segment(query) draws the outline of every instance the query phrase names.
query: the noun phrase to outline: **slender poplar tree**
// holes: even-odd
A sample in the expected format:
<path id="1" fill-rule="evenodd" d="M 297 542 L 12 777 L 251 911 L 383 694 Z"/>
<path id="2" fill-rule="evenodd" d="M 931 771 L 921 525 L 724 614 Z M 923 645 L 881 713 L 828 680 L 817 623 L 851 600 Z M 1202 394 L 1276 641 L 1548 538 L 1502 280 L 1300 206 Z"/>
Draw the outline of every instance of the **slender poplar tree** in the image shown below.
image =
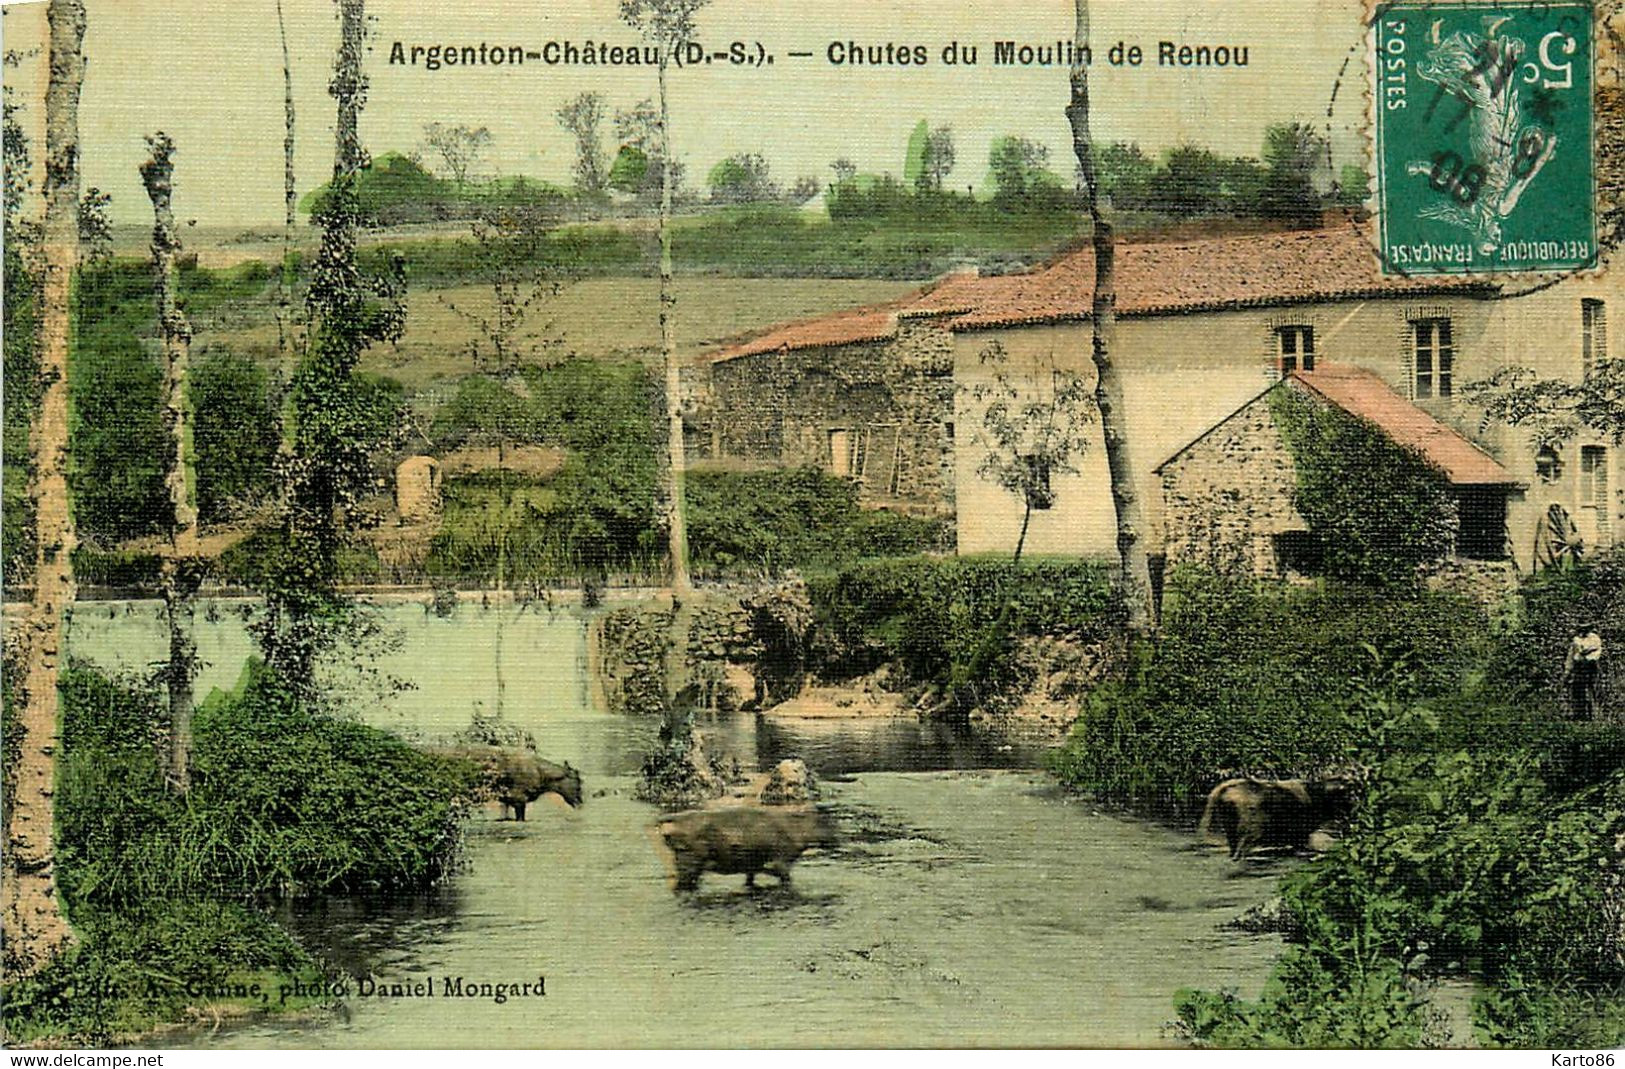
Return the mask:
<path id="1" fill-rule="evenodd" d="M 36 542 L 33 601 L 19 638 L 25 671 L 15 727 L 20 737 L 14 797 L 6 817 L 7 842 L 0 921 L 4 931 L 7 972 L 11 977 L 31 974 L 74 939 L 61 907 L 55 871 L 53 803 L 57 756 L 61 748 L 58 681 L 68 622 L 77 590 L 71 560 L 77 537 L 69 500 L 67 476 L 69 433 L 69 359 L 72 343 L 73 287 L 80 252 L 78 107 L 85 67 L 82 46 L 87 20 L 83 0 L 51 0 L 47 9 L 49 78 L 45 98 L 46 140 L 40 341 L 41 394 L 30 439 L 32 468 L 29 495 L 35 512 Z"/>
<path id="2" fill-rule="evenodd" d="M 1155 617 L 1144 528 L 1144 514 L 1136 484 L 1125 417 L 1123 385 L 1111 353 L 1115 321 L 1115 243 L 1112 227 L 1101 209 L 1090 124 L 1090 102 L 1087 64 L 1083 60 L 1089 41 L 1089 0 L 1075 0 L 1075 40 L 1079 57 L 1070 71 L 1070 95 L 1066 110 L 1091 223 L 1095 273 L 1091 318 L 1091 355 L 1096 372 L 1095 401 L 1099 414 L 1115 510 L 1117 547 L 1119 556 L 1118 587 L 1125 606 L 1126 625 L 1131 635 L 1144 636 L 1154 630 Z"/>

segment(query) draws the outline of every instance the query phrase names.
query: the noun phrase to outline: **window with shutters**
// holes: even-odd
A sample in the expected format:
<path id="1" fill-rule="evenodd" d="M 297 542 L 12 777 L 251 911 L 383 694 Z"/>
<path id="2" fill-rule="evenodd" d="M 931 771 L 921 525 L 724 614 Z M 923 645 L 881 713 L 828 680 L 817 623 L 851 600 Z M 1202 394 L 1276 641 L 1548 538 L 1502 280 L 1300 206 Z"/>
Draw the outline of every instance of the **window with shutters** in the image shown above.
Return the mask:
<path id="1" fill-rule="evenodd" d="M 1608 356 L 1606 329 L 1606 305 L 1603 300 L 1586 298 L 1581 300 L 1582 332 L 1581 366 L 1583 375 L 1589 376 L 1598 362 L 1606 360 Z"/>
<path id="2" fill-rule="evenodd" d="M 1607 451 L 1606 447 L 1598 445 L 1582 446 L 1580 454 L 1580 506 L 1600 541 L 1606 542 L 1610 519 Z"/>

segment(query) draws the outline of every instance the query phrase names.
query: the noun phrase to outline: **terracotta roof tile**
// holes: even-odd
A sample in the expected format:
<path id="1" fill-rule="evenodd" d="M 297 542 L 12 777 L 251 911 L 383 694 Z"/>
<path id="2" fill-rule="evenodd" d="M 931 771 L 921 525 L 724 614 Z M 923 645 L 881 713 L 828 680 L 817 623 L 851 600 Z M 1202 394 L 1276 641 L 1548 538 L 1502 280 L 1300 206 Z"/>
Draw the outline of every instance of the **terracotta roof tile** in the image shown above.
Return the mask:
<path id="1" fill-rule="evenodd" d="M 1395 443 L 1416 450 L 1454 485 L 1518 485 L 1518 480 L 1493 458 L 1464 437 L 1400 395 L 1374 373 L 1356 367 L 1322 362 L 1313 372 L 1293 372 L 1291 378 L 1330 403 L 1374 425 Z"/>
<path id="2" fill-rule="evenodd" d="M 1479 279 L 1457 276 L 1407 278 L 1383 276 L 1365 229 L 1350 225 L 1326 229 L 1269 233 L 1184 242 L 1119 244 L 1116 257 L 1116 308 L 1120 315 L 1139 315 L 1425 292 L 1487 291 L 1493 287 Z M 1094 256 L 1089 248 L 1065 256 L 1046 269 L 1025 277 L 1015 291 L 949 322 L 950 329 L 961 330 L 1086 318 L 1093 300 Z"/>
<path id="3" fill-rule="evenodd" d="M 1116 271 L 1118 313 L 1131 316 L 1409 293 L 1488 292 L 1494 286 L 1479 279 L 1459 276 L 1408 278 L 1382 276 L 1365 230 L 1353 225 L 1319 230 L 1277 232 L 1192 241 L 1118 245 Z M 882 341 L 895 337 L 899 317 L 946 316 L 949 330 L 966 330 L 1087 318 L 1093 298 L 1094 260 L 1091 249 L 1082 249 L 1031 273 L 985 277 L 957 273 L 902 299 L 782 325 L 712 353 L 716 361 L 774 351 Z"/>

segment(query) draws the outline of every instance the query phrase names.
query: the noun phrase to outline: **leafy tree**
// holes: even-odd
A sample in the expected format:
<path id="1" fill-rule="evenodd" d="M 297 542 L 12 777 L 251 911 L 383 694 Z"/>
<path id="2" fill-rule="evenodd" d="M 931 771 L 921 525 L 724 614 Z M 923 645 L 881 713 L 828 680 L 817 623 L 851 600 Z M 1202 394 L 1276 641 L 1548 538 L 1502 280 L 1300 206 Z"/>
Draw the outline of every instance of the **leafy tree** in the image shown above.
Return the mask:
<path id="1" fill-rule="evenodd" d="M 190 372 L 190 393 L 194 413 L 192 445 L 197 471 L 197 505 L 200 522 L 213 525 L 236 518 L 263 502 L 273 487 L 273 464 L 279 443 L 279 422 L 267 372 L 249 358 L 221 352 L 201 357 Z"/>
<path id="2" fill-rule="evenodd" d="M 82 254 L 85 260 L 94 264 L 103 264 L 111 258 L 113 237 L 109 211 L 112 196 L 93 186 L 87 189 L 80 200 L 78 211 L 78 224 Z"/>
<path id="3" fill-rule="evenodd" d="M 714 200 L 729 203 L 760 203 L 779 199 L 781 193 L 771 179 L 767 161 L 758 153 L 742 153 L 727 157 L 712 168 L 707 180 Z"/>
<path id="4" fill-rule="evenodd" d="M 1093 146 L 1096 162 L 1096 173 L 1101 195 L 1110 199 L 1113 208 L 1120 210 L 1144 209 L 1150 201 L 1151 191 L 1156 165 L 1135 143 L 1115 142 Z"/>
<path id="5" fill-rule="evenodd" d="M 929 180 L 926 176 L 925 167 L 925 160 L 929 135 L 929 127 L 927 121 L 921 118 L 912 130 L 906 146 L 903 169 L 903 183 L 911 189 L 924 189 Z"/>
<path id="6" fill-rule="evenodd" d="M 610 169 L 607 181 L 609 187 L 625 193 L 637 194 L 644 190 L 651 170 L 649 158 L 643 149 L 630 145 L 622 145 Z"/>
<path id="7" fill-rule="evenodd" d="M 193 403 L 190 394 L 190 323 L 179 306 L 177 258 L 181 246 L 172 208 L 174 141 L 160 131 L 147 138 L 150 156 L 139 170 L 154 211 L 152 246 L 156 312 L 164 354 L 163 420 L 168 434 L 165 480 L 168 497 L 168 544 L 162 557 L 161 586 L 169 633 L 169 658 L 164 670 L 168 701 L 168 773 L 170 782 L 183 792 L 189 789 L 196 648 L 193 632 L 193 598 L 205 566 L 199 550 L 195 467 L 192 446 Z"/>
<path id="8" fill-rule="evenodd" d="M 787 195 L 787 199 L 793 204 L 805 204 L 818 196 L 822 189 L 822 185 L 816 177 L 809 175 L 803 175 L 796 180 Z"/>
<path id="9" fill-rule="evenodd" d="M 1508 365 L 1497 370 L 1490 379 L 1467 384 L 1462 393 L 1486 410 L 1485 416 L 1528 429 L 1536 445 L 1560 445 L 1585 430 L 1610 438 L 1616 446 L 1625 443 L 1625 360 L 1597 360 L 1579 382 L 1541 378 L 1530 368 Z"/>
<path id="10" fill-rule="evenodd" d="M 423 126 L 423 142 L 438 155 L 449 177 L 459 188 L 465 184 L 470 173 L 491 143 L 492 135 L 487 127 L 471 127 L 465 124 L 454 124 L 431 122 Z"/>
<path id="11" fill-rule="evenodd" d="M 656 203 L 661 200 L 663 185 L 669 170 L 673 199 L 680 195 L 686 168 L 681 161 L 672 160 L 668 166 L 662 155 L 663 149 L 661 112 L 651 99 L 645 98 L 630 108 L 616 111 L 614 121 L 615 135 L 621 146 L 614 166 L 621 169 L 621 182 L 613 187 Z"/>
<path id="12" fill-rule="evenodd" d="M 1059 182 L 1045 169 L 1050 155 L 1047 146 L 1023 137 L 1009 135 L 996 139 L 991 145 L 989 155 L 989 168 L 994 188 L 994 202 L 1005 208 L 1019 207 L 1027 203 L 1042 189 L 1054 187 Z"/>
<path id="13" fill-rule="evenodd" d="M 855 163 L 848 157 L 840 157 L 833 161 L 830 166 L 834 176 L 835 184 L 839 186 L 854 181 L 858 174 L 858 169 Z"/>
<path id="14" fill-rule="evenodd" d="M 692 593 L 684 496 L 685 458 L 680 369 L 676 350 L 671 219 L 677 180 L 670 137 L 669 62 L 678 47 L 695 36 L 695 16 L 708 0 L 621 0 L 620 17 L 658 48 L 659 156 L 661 166 L 659 227 L 660 243 L 660 326 L 667 428 L 667 471 L 668 545 L 671 573 L 671 641 L 665 671 L 669 699 L 681 693 L 687 652 Z M 661 746 L 646 765 L 648 783 L 662 782 L 669 768 L 691 768 L 694 760 L 692 713 L 671 699 L 661 733 Z"/>
<path id="15" fill-rule="evenodd" d="M 972 438 L 985 455 L 977 473 L 1017 497 L 1023 504 L 1022 524 L 1013 559 L 1019 565 L 1033 510 L 1050 508 L 1053 502 L 1052 478 L 1078 471 L 1076 461 L 1086 451 L 1093 419 L 1090 384 L 1074 372 L 1061 370 L 1051 352 L 1047 367 L 1040 367 L 1032 378 L 1011 376 L 1008 353 L 995 341 L 980 353 L 981 365 L 992 368 L 992 382 L 975 386 L 971 394 L 983 408 L 982 424 Z"/>
<path id="16" fill-rule="evenodd" d="M 1326 138 L 1306 123 L 1295 122 L 1286 124 L 1275 124 L 1266 128 L 1262 157 L 1268 171 L 1259 205 L 1261 214 L 1267 217 L 1286 220 L 1300 227 L 1318 226 L 1321 217 L 1320 198 L 1314 180 L 1317 170 L 1326 165 L 1328 146 Z"/>
<path id="17" fill-rule="evenodd" d="M 1159 211 L 1178 216 L 1196 216 L 1214 214 L 1223 204 L 1221 193 L 1224 160 L 1209 150 L 1191 145 L 1180 145 L 1169 151 L 1157 171 L 1151 195 L 1151 206 Z"/>
<path id="18" fill-rule="evenodd" d="M 1346 164 L 1340 169 L 1336 189 L 1336 200 L 1338 204 L 1350 207 L 1356 207 L 1364 203 L 1370 195 L 1370 177 L 1363 167 L 1352 164 Z"/>
<path id="19" fill-rule="evenodd" d="M 951 126 L 940 126 L 932 129 L 926 141 L 921 179 L 930 190 L 941 192 L 945 187 L 947 175 L 953 171 L 956 160 L 955 140 Z"/>
<path id="20" fill-rule="evenodd" d="M 1221 210 L 1240 216 L 1256 216 L 1265 214 L 1262 207 L 1270 172 L 1257 160 L 1245 156 L 1222 161 L 1218 171 L 1218 196 Z"/>
<path id="21" fill-rule="evenodd" d="M 589 193 L 600 193 L 611 180 L 601 139 L 601 127 L 605 118 L 605 101 L 600 93 L 586 92 L 580 94 L 561 107 L 556 114 L 557 121 L 575 139 L 576 155 L 573 172 L 577 189 Z"/>
<path id="22" fill-rule="evenodd" d="M 338 594 L 339 556 L 349 515 L 376 484 L 370 454 L 395 428 L 378 424 L 377 387 L 355 373 L 362 351 L 378 341 L 398 339 L 404 322 L 404 269 L 398 257 L 387 275 L 366 277 L 357 266 L 356 238 L 361 216 L 355 185 L 367 159 L 359 137 L 359 116 L 368 83 L 362 69 L 366 20 L 363 0 L 340 0 L 340 43 L 329 91 L 337 103 L 334 174 L 327 197 L 312 216 L 323 232 L 306 297 L 309 331 L 305 349 L 289 387 L 279 540 L 263 562 L 265 612 L 252 626 L 272 672 L 299 698 L 317 700 L 316 659 L 332 649 L 354 619 L 354 606 Z"/>

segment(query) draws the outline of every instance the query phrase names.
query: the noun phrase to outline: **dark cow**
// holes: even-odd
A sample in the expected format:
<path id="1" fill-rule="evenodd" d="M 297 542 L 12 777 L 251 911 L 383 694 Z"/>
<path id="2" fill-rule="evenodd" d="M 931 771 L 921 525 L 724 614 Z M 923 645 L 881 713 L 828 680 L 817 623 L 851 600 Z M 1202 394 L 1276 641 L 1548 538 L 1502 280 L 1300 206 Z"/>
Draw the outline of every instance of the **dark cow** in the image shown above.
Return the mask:
<path id="1" fill-rule="evenodd" d="M 790 867 L 809 847 L 833 845 L 837 841 L 831 818 L 816 809 L 742 805 L 681 812 L 659 822 L 657 831 L 675 856 L 676 892 L 696 890 L 705 870 L 725 874 L 744 874 L 746 887 L 753 887 L 757 872 L 774 875 L 782 886 L 790 882 Z"/>
<path id="2" fill-rule="evenodd" d="M 505 817 L 511 809 L 514 820 L 524 821 L 528 804 L 547 792 L 557 794 L 572 807 L 580 807 L 583 799 L 580 773 L 567 763 L 561 765 L 540 758 L 528 750 L 520 748 L 472 745 L 434 751 L 444 755 L 471 761 L 483 770 L 490 795 L 502 803 Z"/>
<path id="3" fill-rule="evenodd" d="M 1335 777 L 1312 780 L 1261 780 L 1248 777 L 1225 780 L 1209 793 L 1198 834 L 1206 840 L 1215 829 L 1223 831 L 1233 859 L 1240 860 L 1257 847 L 1308 848 L 1312 833 L 1326 825 L 1349 816 L 1357 800 L 1356 784 L 1350 779 Z"/>

